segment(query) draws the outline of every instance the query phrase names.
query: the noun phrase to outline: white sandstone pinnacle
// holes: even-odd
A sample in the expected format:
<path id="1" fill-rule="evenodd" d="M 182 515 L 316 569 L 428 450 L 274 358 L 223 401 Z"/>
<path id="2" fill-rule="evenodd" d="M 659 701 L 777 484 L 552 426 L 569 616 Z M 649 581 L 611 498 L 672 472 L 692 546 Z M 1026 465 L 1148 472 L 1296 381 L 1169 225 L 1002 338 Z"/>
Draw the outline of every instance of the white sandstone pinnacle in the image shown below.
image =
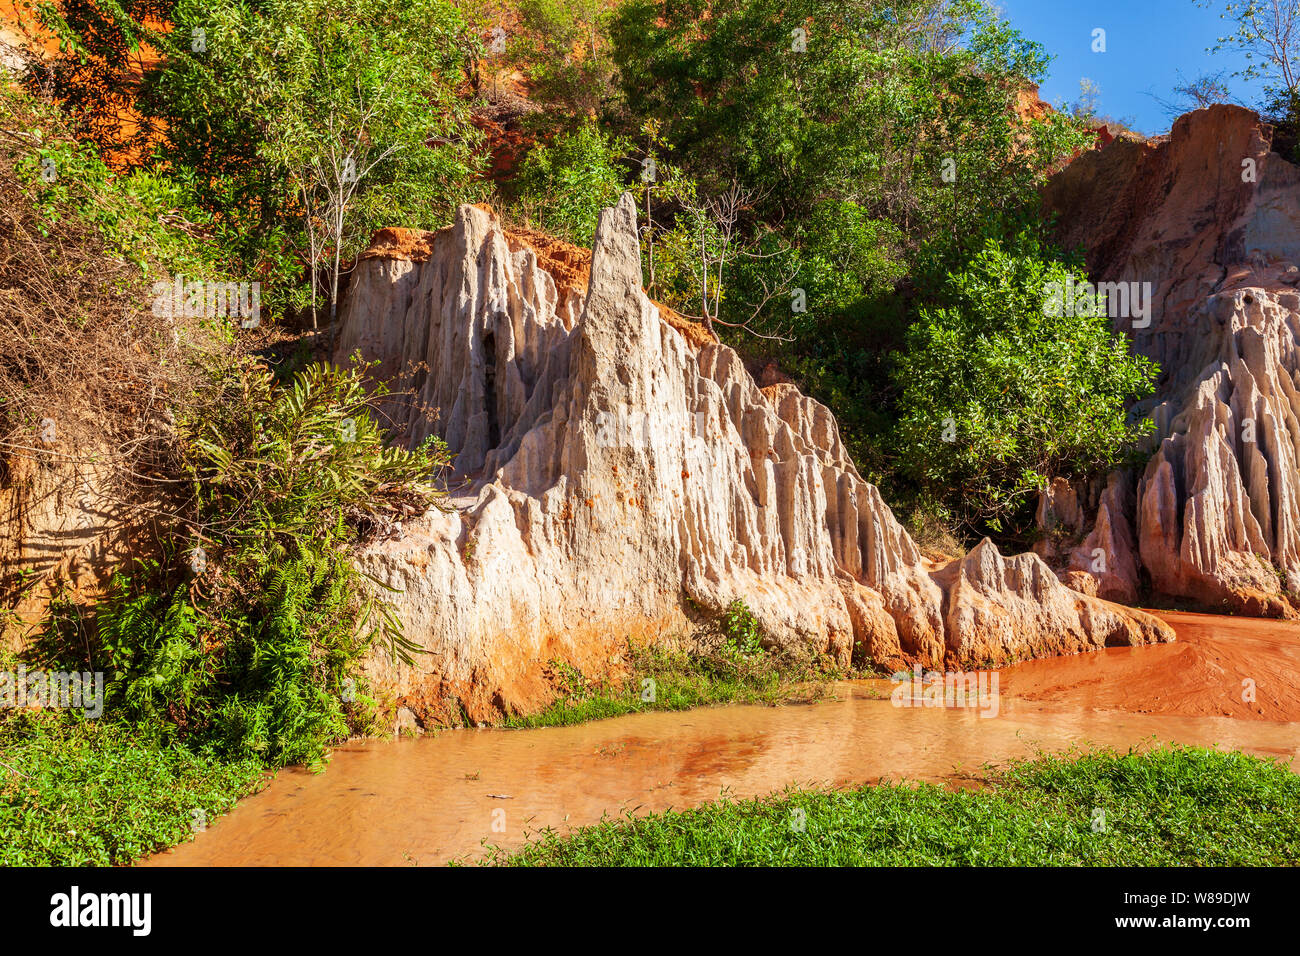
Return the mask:
<path id="1" fill-rule="evenodd" d="M 549 662 L 562 659 L 591 674 L 615 664 L 627 638 L 661 640 L 686 632 L 699 612 L 716 613 L 737 597 L 749 604 L 773 644 L 806 654 L 827 653 L 842 664 L 867 657 L 883 666 L 981 664 L 1174 638 L 1170 628 L 1148 615 L 1070 591 L 1035 554 L 1004 559 L 987 540 L 960 561 L 935 570 L 850 461 L 829 410 L 786 384 L 760 390 L 733 349 L 714 343 L 697 348 L 666 322 L 642 290 L 635 204 L 627 194 L 600 215 L 586 294 L 558 286 L 528 243 L 510 235 L 481 207 L 462 206 L 452 227 L 426 236 L 428 255 L 367 254 L 358 265 L 342 316 L 337 361 L 358 352 L 416 394 L 391 399 L 384 408 L 409 444 L 439 434 L 457 455 L 453 511 L 429 513 L 406 524 L 402 538 L 372 545 L 359 557 L 365 571 L 402 592 L 393 596 L 409 637 L 427 650 L 412 669 L 375 655 L 372 675 L 423 722 L 484 721 L 545 706 L 553 694 L 544 673 Z"/>

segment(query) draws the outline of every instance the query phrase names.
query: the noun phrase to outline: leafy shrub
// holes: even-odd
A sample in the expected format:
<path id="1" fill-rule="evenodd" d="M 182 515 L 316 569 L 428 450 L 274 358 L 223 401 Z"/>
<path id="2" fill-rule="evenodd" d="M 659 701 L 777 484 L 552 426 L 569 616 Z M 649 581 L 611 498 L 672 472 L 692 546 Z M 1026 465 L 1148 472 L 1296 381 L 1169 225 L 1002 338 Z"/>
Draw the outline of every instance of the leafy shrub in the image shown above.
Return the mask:
<path id="1" fill-rule="evenodd" d="M 536 146 L 521 165 L 517 186 L 520 201 L 529 214 L 536 217 L 547 230 L 584 247 L 591 245 L 601 210 L 616 203 L 623 189 L 623 173 L 618 164 L 628 147 L 623 139 L 605 134 L 593 123 L 586 123 L 570 133 L 561 133 L 553 142 Z"/>
<path id="2" fill-rule="evenodd" d="M 743 599 L 736 598 L 728 606 L 722 615 L 722 629 L 726 640 L 725 647 L 729 652 L 748 657 L 762 652 L 762 630 L 753 613 Z"/>
<path id="3" fill-rule="evenodd" d="M 1112 332 L 1102 297 L 1091 315 L 1048 315 L 1045 304 L 1047 285 L 1088 279 L 1035 240 L 1024 233 L 1018 242 L 1007 247 L 991 239 L 965 270 L 950 277 L 940 306 L 923 308 L 897 361 L 896 382 L 901 391 L 895 446 L 905 475 L 964 525 L 1002 530 L 1003 519 L 1021 517 L 1029 496 L 1053 477 L 1089 476 L 1117 465 L 1152 425 L 1126 420 L 1127 403 L 1149 394 L 1158 369 L 1148 358 L 1130 355 L 1126 338 Z"/>
<path id="4" fill-rule="evenodd" d="M 902 258 L 903 236 L 895 225 L 886 220 L 872 219 L 863 207 L 848 201 L 827 201 L 818 204 L 800 230 L 801 266 L 799 270 L 799 283 L 809 294 L 809 309 L 823 316 L 841 314 L 849 310 L 865 296 L 881 290 L 890 291 L 905 273 L 906 265 Z"/>
<path id="5" fill-rule="evenodd" d="M 362 370 L 315 365 L 298 374 L 290 387 L 278 387 L 270 370 L 250 362 L 218 381 L 218 398 L 201 417 L 179 422 L 193 494 L 167 563 L 144 566 L 131 575 L 119 573 L 95 613 L 96 663 L 109 674 L 108 699 L 134 721 L 170 720 L 181 732 L 213 745 L 232 760 L 255 756 L 272 765 L 320 760 L 326 746 L 366 719 L 366 700 L 352 669 L 377 638 L 387 640 L 391 654 L 409 659 L 412 646 L 373 583 L 350 560 L 358 541 L 438 501 L 435 479 L 448 457 L 436 440 L 413 452 L 387 446 L 368 409 Z M 57 608 L 47 627 L 46 643 L 58 640 L 69 621 Z"/>

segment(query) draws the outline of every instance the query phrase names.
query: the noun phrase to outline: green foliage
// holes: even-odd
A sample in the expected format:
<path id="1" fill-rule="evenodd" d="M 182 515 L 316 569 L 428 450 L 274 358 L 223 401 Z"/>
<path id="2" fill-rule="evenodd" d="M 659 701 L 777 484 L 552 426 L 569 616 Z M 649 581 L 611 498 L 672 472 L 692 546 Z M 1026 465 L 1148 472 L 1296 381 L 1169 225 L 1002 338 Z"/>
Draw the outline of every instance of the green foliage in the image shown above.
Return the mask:
<path id="1" fill-rule="evenodd" d="M 706 645 L 686 650 L 673 650 L 660 647 L 635 647 L 629 644 L 622 655 L 629 665 L 626 677 L 592 678 L 561 662 L 551 664 L 557 699 L 542 712 L 525 716 L 515 715 L 506 719 L 506 726 L 521 728 L 566 726 L 633 713 L 685 710 L 696 707 L 743 703 L 768 705 L 817 699 L 829 692 L 831 682 L 843 675 L 825 660 L 801 661 L 755 649 L 743 654 L 734 645 L 712 648 Z M 653 695 L 646 694 L 648 686 L 653 686 Z"/>
<path id="2" fill-rule="evenodd" d="M 572 132 L 559 134 L 552 143 L 535 146 L 521 166 L 516 186 L 521 204 L 549 231 L 579 245 L 591 246 L 601 210 L 616 203 L 622 191 L 624 174 L 619 162 L 630 148 L 625 140 L 605 134 L 593 123 L 585 123 Z"/>
<path id="3" fill-rule="evenodd" d="M 793 346 L 782 351 L 789 364 L 797 364 L 824 351 L 844 363 L 849 356 L 831 341 L 848 336 L 878 352 L 882 343 L 873 326 L 882 320 L 896 328 L 903 320 L 894 291 L 907 272 L 905 237 L 889 220 L 871 218 L 864 208 L 852 202 L 829 200 L 818 204 L 789 231 L 793 243 L 786 244 L 777 230 L 763 229 L 756 246 L 756 255 L 740 259 L 734 268 L 731 302 L 759 302 L 784 274 L 795 278 L 751 326 L 756 332 L 792 338 Z M 845 402 L 844 410 L 851 416 L 853 403 Z M 862 376 L 860 371 L 852 373 L 855 380 Z"/>
<path id="4" fill-rule="evenodd" d="M 146 725 L 129 726 L 110 720 L 86 720 L 72 714 L 16 712 L 0 713 L 0 866 L 122 866 L 180 842 L 233 806 L 237 799 L 255 787 L 264 770 L 257 759 L 225 760 L 210 749 L 193 749 L 169 740 L 159 728 Z"/>
<path id="5" fill-rule="evenodd" d="M 827 201 L 818 204 L 801 227 L 797 238 L 802 260 L 798 272 L 801 285 L 808 294 L 810 315 L 833 315 L 846 313 L 865 297 L 890 292 L 903 277 L 906 267 L 903 255 L 905 238 L 897 227 L 887 220 L 871 218 L 863 207 L 848 201 Z"/>
<path id="6" fill-rule="evenodd" d="M 220 274 L 218 251 L 204 235 L 203 223 L 189 221 L 178 212 L 192 205 L 186 186 L 152 169 L 140 169 L 124 174 L 113 171 L 92 144 L 75 139 L 63 115 L 8 86 L 0 87 L 0 114 L 7 125 L 23 127 L 30 147 L 16 158 L 15 169 L 21 180 L 31 186 L 40 235 L 47 238 L 68 230 L 70 218 L 95 229 L 104 240 L 106 251 L 137 267 L 144 275 L 169 271 L 193 277 L 215 277 Z"/>
<path id="7" fill-rule="evenodd" d="M 736 598 L 728 605 L 722 616 L 721 626 L 725 639 L 725 647 L 728 652 L 738 655 L 748 657 L 762 652 L 762 630 L 752 611 L 742 599 Z"/>
<path id="8" fill-rule="evenodd" d="M 168 21 L 176 0 L 22 0 L 14 6 L 33 9 L 35 25 L 58 39 L 58 52 L 39 69 L 26 71 L 21 79 L 29 90 L 43 92 L 48 88 L 78 124 L 78 137 L 92 144 L 106 155 L 122 159 L 132 155 L 147 156 L 155 131 L 151 123 L 124 123 L 122 119 L 135 113 L 139 92 L 139 73 L 157 25 Z"/>
<path id="9" fill-rule="evenodd" d="M 271 765 L 320 761 L 327 746 L 366 720 L 366 704 L 354 666 L 376 638 L 386 639 L 391 654 L 409 659 L 411 649 L 389 607 L 351 560 L 353 547 L 363 536 L 437 501 L 436 476 L 447 460 L 444 448 L 434 441 L 413 452 L 386 446 L 369 410 L 361 372 L 315 364 L 297 375 L 290 387 L 279 387 L 270 371 L 251 363 L 222 379 L 204 412 L 180 424 L 193 488 L 192 519 L 178 535 L 170 563 L 116 574 L 107 597 L 95 610 L 93 664 L 108 672 L 109 705 L 136 722 L 170 722 L 179 732 L 236 760 L 254 756 Z M 54 608 L 44 644 L 71 646 L 69 608 Z"/>
<path id="10" fill-rule="evenodd" d="M 634 0 L 620 7 L 611 30 L 625 93 L 633 114 L 658 118 L 679 155 L 690 156 L 703 183 L 712 189 L 736 179 L 768 197 L 767 206 L 793 217 L 827 200 L 850 201 L 917 238 L 943 231 L 956 238 L 997 211 L 1017 205 L 1050 162 L 1080 136 L 1064 118 L 1020 121 L 1013 105 L 1024 82 L 1040 77 L 1048 61 L 1042 50 L 976 3 L 915 0 L 903 4 L 825 0 L 664 3 L 660 0 Z M 945 159 L 953 160 L 959 188 L 941 178 Z M 796 50 L 796 29 L 807 31 L 806 49 Z"/>
<path id="11" fill-rule="evenodd" d="M 1127 404 L 1150 393 L 1157 369 L 1148 358 L 1130 355 L 1125 337 L 1112 333 L 1103 297 L 1093 309 L 1054 309 L 1047 297 L 1052 283 L 1063 289 L 1069 276 L 1080 285 L 1088 279 L 1027 235 L 1008 248 L 991 239 L 965 270 L 950 277 L 939 305 L 923 308 L 896 366 L 895 379 L 900 390 L 897 450 L 904 473 L 963 525 L 1003 530 L 1002 519 L 1020 517 L 1029 497 L 1052 477 L 1088 476 L 1117 465 L 1151 424 L 1126 420 Z"/>
<path id="12" fill-rule="evenodd" d="M 737 598 L 695 634 L 691 645 L 684 649 L 633 645 L 629 640 L 619 662 L 626 661 L 626 669 L 617 666 L 611 676 L 589 677 L 563 661 L 552 662 L 551 673 L 557 699 L 540 714 L 508 717 L 507 726 L 526 728 L 568 725 L 632 713 L 682 709 L 731 703 L 777 703 L 820 698 L 829 691 L 830 682 L 845 676 L 834 662 L 824 656 L 805 658 L 763 648 L 764 633 L 754 614 L 742 599 Z"/>
<path id="13" fill-rule="evenodd" d="M 384 1 L 361 8 L 316 0 L 291 0 L 281 9 L 273 5 L 265 16 L 245 19 L 231 65 L 236 70 L 272 47 L 283 54 L 283 66 L 267 89 L 266 137 L 258 156 L 284 175 L 293 192 L 292 204 L 305 234 L 308 262 L 326 258 L 331 306 L 337 305 L 342 263 L 362 250 L 376 228 L 389 225 L 434 227 L 449 222 L 457 205 L 481 198 L 482 190 L 475 182 L 481 163 L 472 150 L 479 137 L 454 86 L 464 62 L 462 47 L 472 40 L 457 9 L 443 0 Z"/>
<path id="14" fill-rule="evenodd" d="M 487 862 L 515 866 L 1238 866 L 1294 865 L 1300 861 L 1300 779 L 1283 764 L 1237 753 L 1175 747 L 1142 753 L 1105 751 L 1040 756 L 994 775 L 991 788 L 953 791 L 933 784 L 884 784 L 847 791 L 791 790 L 769 798 L 741 801 L 725 799 L 693 810 L 635 815 L 562 834 L 547 828 L 537 840 L 513 855 L 498 850 Z"/>
<path id="15" fill-rule="evenodd" d="M 212 408 L 181 424 L 191 449 L 191 469 L 199 515 L 198 534 L 215 539 L 236 553 L 281 547 L 296 550 L 324 540 L 330 544 L 350 542 L 358 531 L 370 530 L 385 519 L 411 513 L 439 497 L 435 479 L 447 460 L 444 444 L 432 438 L 414 452 L 385 444 L 382 432 L 368 408 L 384 391 L 366 388 L 367 366 L 336 367 L 317 363 L 297 374 L 289 387 L 278 387 L 273 372 L 258 363 L 250 362 L 221 378 Z"/>
<path id="16" fill-rule="evenodd" d="M 610 83 L 614 70 L 609 54 L 608 23 L 612 8 L 602 0 L 519 0 L 518 13 L 523 29 L 510 50 L 527 70 L 532 88 L 531 95 L 547 103 L 550 111 L 570 117 L 587 117 L 593 114 L 610 95 Z"/>
<path id="17" fill-rule="evenodd" d="M 1274 127 L 1274 150 L 1280 153 L 1293 163 L 1300 163 L 1300 91 L 1293 92 L 1275 91 L 1267 95 L 1260 111 L 1263 118 Z"/>
<path id="18" fill-rule="evenodd" d="M 325 252 L 335 261 L 353 256 L 379 225 L 436 226 L 446 223 L 457 204 L 480 197 L 472 182 L 478 165 L 471 152 L 478 135 L 469 123 L 466 104 L 453 94 L 465 56 L 465 24 L 455 8 L 442 0 L 385 0 L 359 5 L 326 0 L 269 0 L 252 7 L 230 0 L 216 3 L 181 0 L 172 10 L 174 29 L 158 41 L 165 55 L 164 67 L 147 75 L 142 106 L 168 130 L 161 154 L 173 167 L 193 170 L 202 187 L 198 200 L 229 222 L 232 237 L 253 243 L 246 258 L 251 264 L 286 242 L 311 264 Z M 312 239 L 322 233 L 332 240 L 323 251 Z M 193 31 L 202 30 L 202 49 L 194 50 Z"/>
<path id="19" fill-rule="evenodd" d="M 877 0 L 744 0 L 733 2 L 632 0 L 619 8 L 611 24 L 614 55 L 632 115 L 654 125 L 663 143 L 656 148 L 675 157 L 701 202 L 739 185 L 748 199 L 729 243 L 748 242 L 751 252 L 729 267 L 717 317 L 725 330 L 739 326 L 757 337 L 732 339 L 763 361 L 774 359 L 810 393 L 833 407 L 859 467 L 899 505 L 915 492 L 915 475 L 899 473 L 892 441 L 900 394 L 897 362 L 911 325 L 943 296 L 949 273 L 964 269 L 989 237 L 1004 242 L 1038 218 L 1038 187 L 1062 157 L 1089 143 L 1090 133 L 1071 117 L 1053 112 L 1038 118 L 1018 107 L 1023 92 L 1046 71 L 1048 57 L 984 4 L 967 0 L 884 2 Z M 700 313 L 699 248 L 710 249 L 709 223 L 696 222 L 695 203 L 665 196 L 657 213 L 655 293 L 688 315 Z"/>
<path id="20" fill-rule="evenodd" d="M 1257 0 L 1196 0 L 1198 6 L 1206 8 L 1221 8 L 1220 18 L 1231 25 L 1231 33 L 1218 39 L 1206 52 L 1217 53 L 1228 50 L 1239 54 L 1238 69 L 1231 75 L 1248 82 L 1263 81 L 1267 95 L 1276 100 L 1287 100 L 1300 95 L 1300 53 L 1296 53 L 1292 38 L 1300 23 L 1300 11 L 1294 3 L 1262 3 Z"/>
<path id="21" fill-rule="evenodd" d="M 315 302 L 314 274 L 303 288 L 304 265 L 318 265 L 328 251 L 331 271 L 356 253 L 379 225 L 434 227 L 446 224 L 457 204 L 482 198 L 474 148 L 480 136 L 469 120 L 469 103 L 455 91 L 479 46 L 456 7 L 445 0 L 384 0 L 358 5 L 329 0 L 241 0 L 91 3 L 63 0 L 46 8 L 46 20 L 64 40 L 55 93 L 70 107 L 81 109 L 105 141 L 125 108 L 141 115 L 140 134 L 128 143 L 108 143 L 143 162 L 155 155 L 175 182 L 184 185 L 192 216 L 208 222 L 236 274 L 260 276 L 268 305 L 301 308 Z M 128 64 L 144 44 L 159 54 L 138 81 L 125 66 L 94 75 L 94 67 Z M 339 248 L 320 249 L 312 236 L 339 235 Z"/>

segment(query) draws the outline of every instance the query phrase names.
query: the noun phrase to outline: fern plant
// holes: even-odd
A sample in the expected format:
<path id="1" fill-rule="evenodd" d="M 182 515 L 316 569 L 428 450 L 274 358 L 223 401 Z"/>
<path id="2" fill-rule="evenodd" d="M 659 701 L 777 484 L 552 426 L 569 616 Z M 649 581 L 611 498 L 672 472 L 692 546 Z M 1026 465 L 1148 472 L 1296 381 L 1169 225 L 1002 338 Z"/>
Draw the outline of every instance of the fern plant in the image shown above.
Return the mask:
<path id="1" fill-rule="evenodd" d="M 201 411 L 177 422 L 191 494 L 186 519 L 177 525 L 170 558 L 115 576 L 96 613 L 97 657 L 109 676 L 109 698 L 135 720 L 165 720 L 180 733 L 214 743 L 232 759 L 256 755 L 270 765 L 320 761 L 328 746 L 365 720 L 366 696 L 347 692 L 361 684 L 355 666 L 376 640 L 387 641 L 390 653 L 409 661 L 417 646 L 407 640 L 378 583 L 365 576 L 351 559 L 358 545 L 403 517 L 441 506 L 440 473 L 449 460 L 444 445 L 434 440 L 413 451 L 389 446 L 370 412 L 363 367 L 310 366 L 283 388 L 266 367 L 248 361 L 218 378 Z"/>

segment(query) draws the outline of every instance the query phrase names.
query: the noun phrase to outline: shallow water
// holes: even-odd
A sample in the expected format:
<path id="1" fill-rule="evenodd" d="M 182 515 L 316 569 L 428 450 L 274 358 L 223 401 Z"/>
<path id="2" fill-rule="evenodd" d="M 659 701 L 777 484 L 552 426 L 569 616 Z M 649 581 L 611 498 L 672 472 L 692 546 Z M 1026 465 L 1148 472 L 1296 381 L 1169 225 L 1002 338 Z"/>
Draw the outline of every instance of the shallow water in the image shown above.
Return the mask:
<path id="1" fill-rule="evenodd" d="M 1220 717 L 1134 714 L 1001 696 L 997 717 L 981 717 L 978 709 L 899 707 L 882 698 L 893 686 L 880 681 L 840 683 L 835 700 L 779 707 L 735 706 L 674 713 L 639 714 L 574 727 L 527 730 L 455 730 L 416 740 L 355 742 L 338 748 L 325 774 L 294 769 L 281 772 L 268 789 L 249 798 L 190 842 L 149 860 L 146 865 L 436 865 L 478 855 L 484 842 L 512 848 L 543 827 L 561 828 L 598 822 L 602 816 L 694 806 L 727 792 L 740 798 L 769 793 L 791 784 L 834 786 L 901 778 L 973 784 L 986 764 L 1001 765 L 1042 748 L 1056 752 L 1076 744 L 1128 748 L 1150 738 L 1193 745 L 1215 745 L 1283 759 L 1300 773 L 1300 723 Z"/>

